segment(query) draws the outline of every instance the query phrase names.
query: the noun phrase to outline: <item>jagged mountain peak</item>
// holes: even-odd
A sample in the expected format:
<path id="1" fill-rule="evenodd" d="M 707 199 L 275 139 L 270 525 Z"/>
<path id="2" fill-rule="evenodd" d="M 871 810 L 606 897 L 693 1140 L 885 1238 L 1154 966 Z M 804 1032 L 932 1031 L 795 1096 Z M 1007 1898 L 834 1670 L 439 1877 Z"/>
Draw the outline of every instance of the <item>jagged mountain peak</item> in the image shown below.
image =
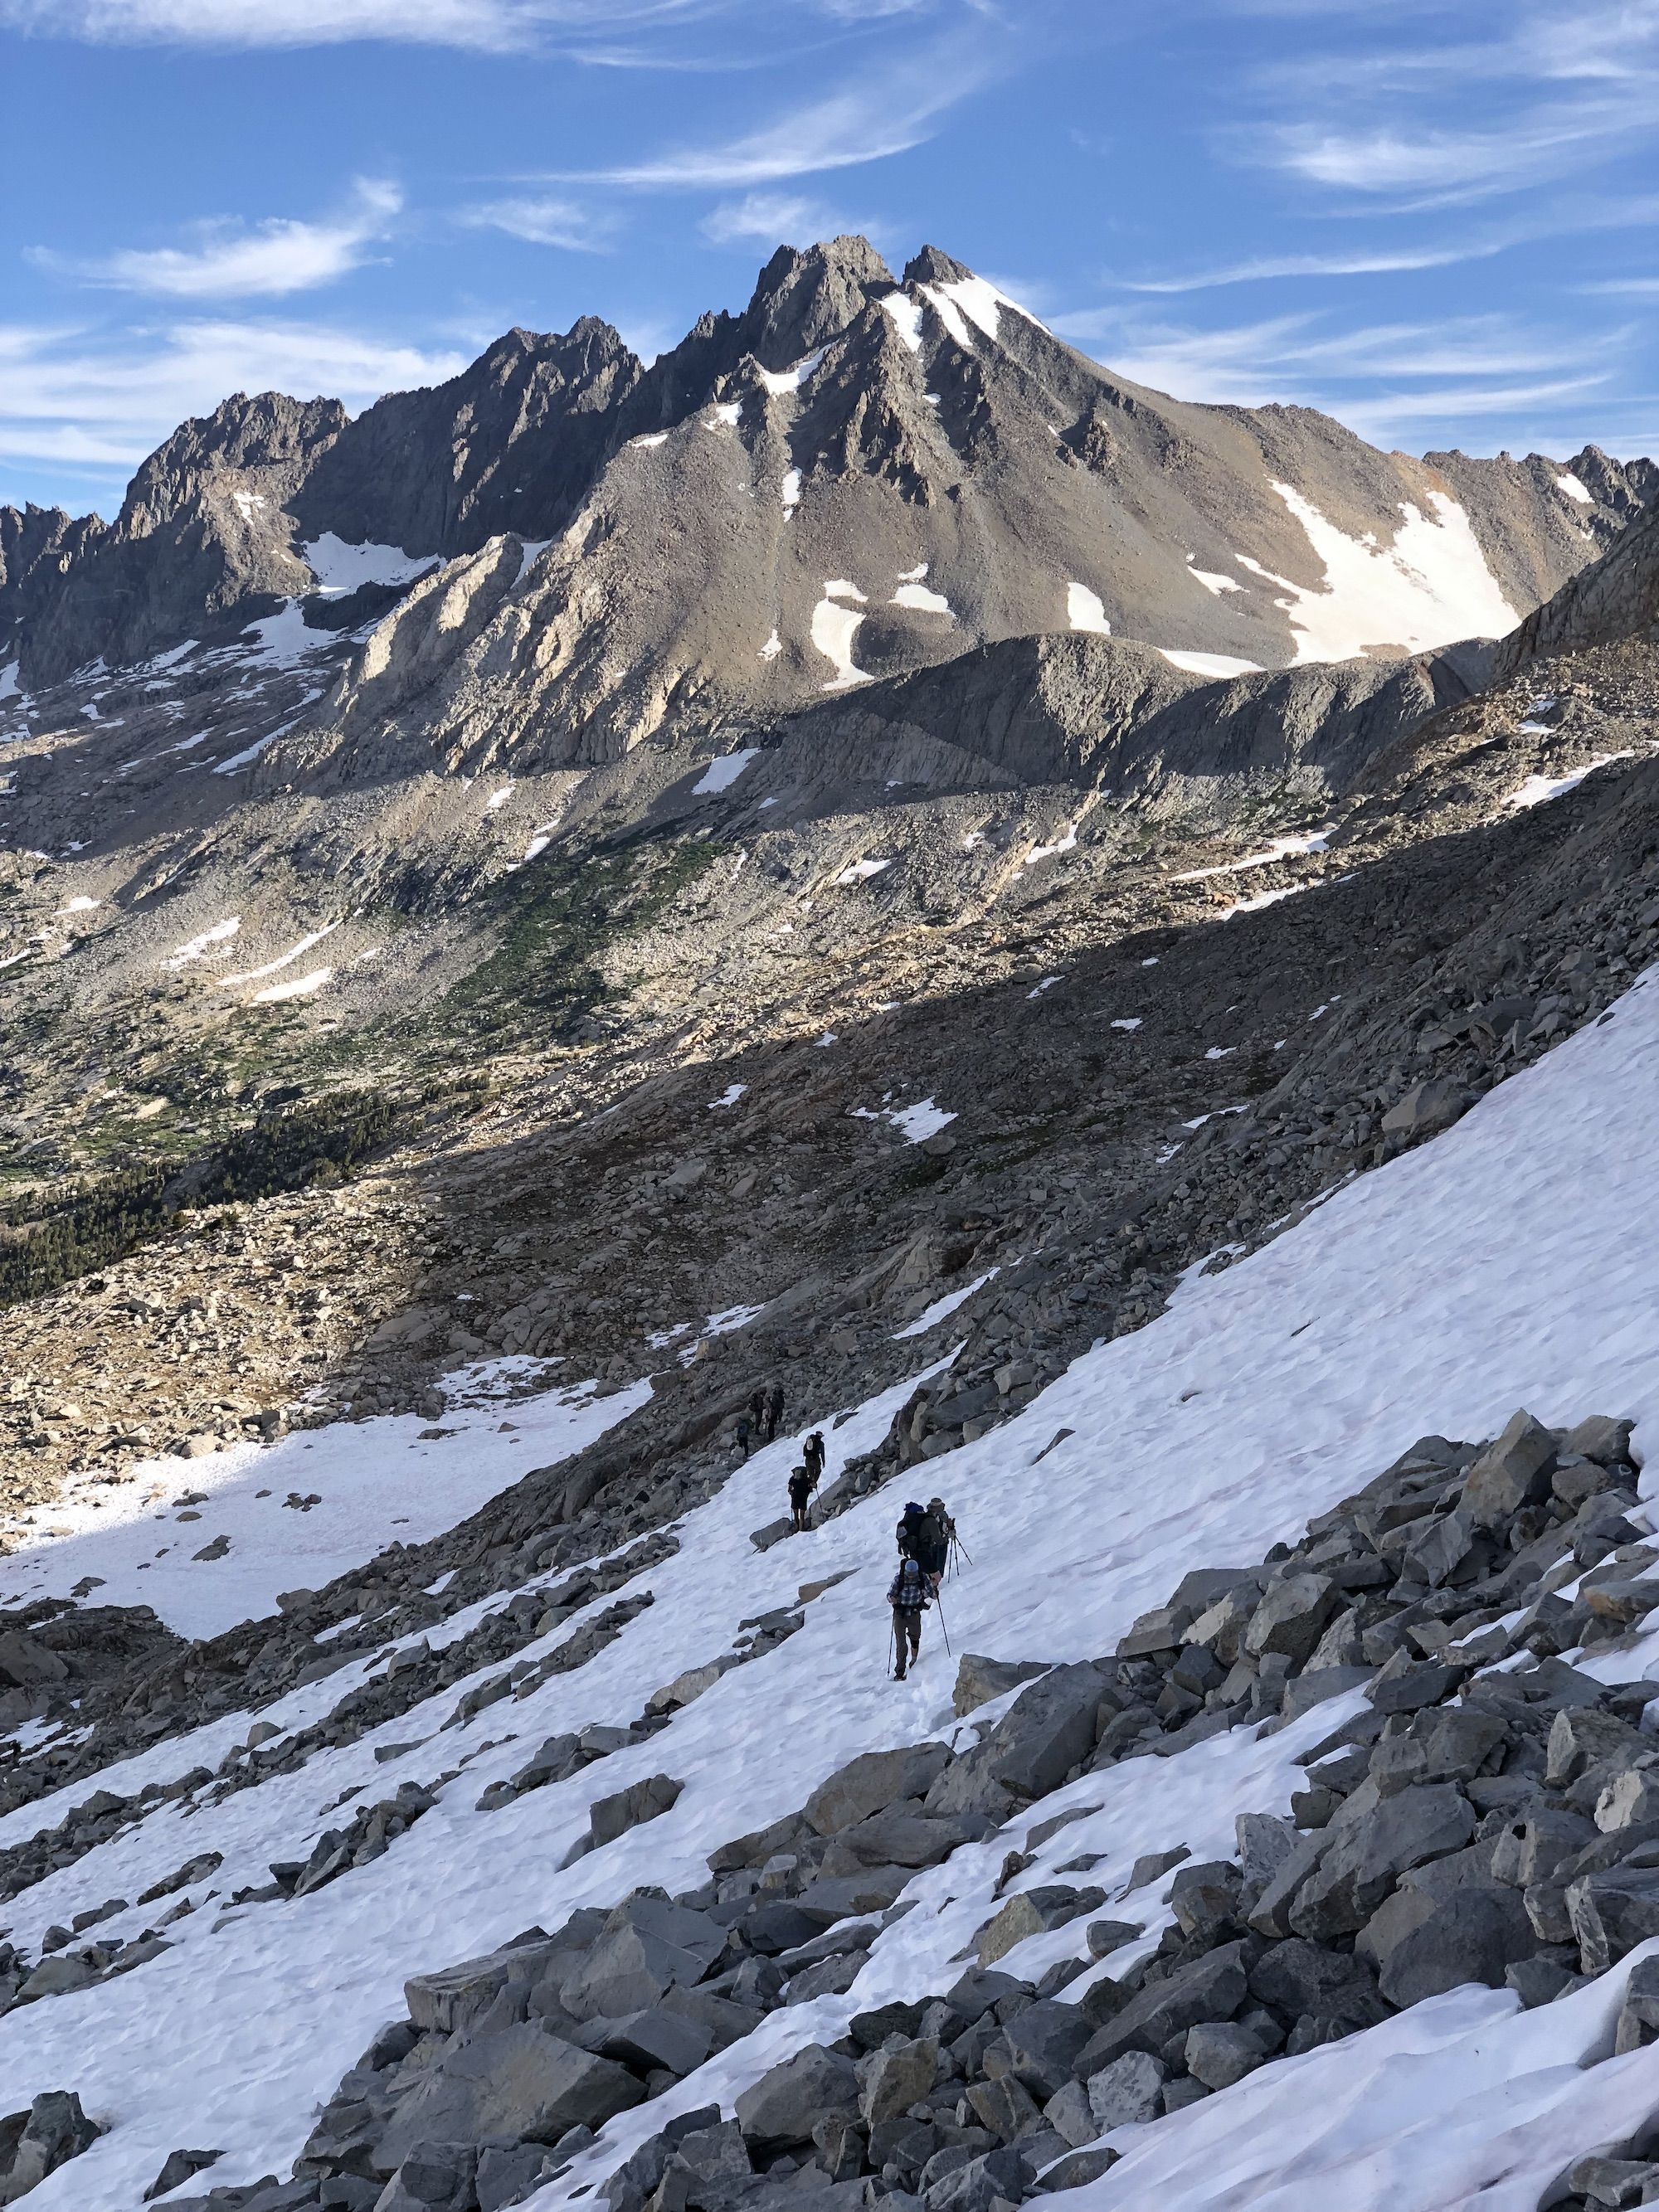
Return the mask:
<path id="1" fill-rule="evenodd" d="M 925 244 L 906 265 L 903 271 L 903 282 L 907 284 L 940 284 L 972 281 L 976 274 L 970 268 L 934 246 Z"/>
<path id="2" fill-rule="evenodd" d="M 775 371 L 792 364 L 848 327 L 866 305 L 873 291 L 891 288 L 894 279 L 884 260 L 866 238 L 848 234 L 802 250 L 781 246 L 763 269 L 739 325 L 745 343 L 764 366 Z"/>
<path id="3" fill-rule="evenodd" d="M 141 537 L 170 521 L 197 497 L 210 477 L 229 471 L 270 473 L 284 481 L 275 487 L 279 493 L 337 437 L 349 418 L 340 401 L 323 398 L 302 401 L 271 390 L 255 394 L 233 393 L 207 416 L 187 419 L 137 468 L 116 524 L 118 533 L 126 537 Z"/>

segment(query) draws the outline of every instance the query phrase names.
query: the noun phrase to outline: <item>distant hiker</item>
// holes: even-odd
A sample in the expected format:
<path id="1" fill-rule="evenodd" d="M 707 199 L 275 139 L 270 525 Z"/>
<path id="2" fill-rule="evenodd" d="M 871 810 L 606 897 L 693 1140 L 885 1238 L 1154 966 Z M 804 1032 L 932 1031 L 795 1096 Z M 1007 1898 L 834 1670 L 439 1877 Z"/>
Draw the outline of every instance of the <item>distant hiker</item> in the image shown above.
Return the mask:
<path id="1" fill-rule="evenodd" d="M 745 1462 L 750 1455 L 750 1422 L 748 1412 L 738 1413 L 736 1424 L 736 1440 L 743 1458 Z"/>
<path id="2" fill-rule="evenodd" d="M 810 1528 L 809 1506 L 812 1492 L 816 1486 L 815 1479 L 804 1465 L 796 1468 L 789 1476 L 787 1488 L 793 1518 L 793 1532 L 806 1533 Z"/>
<path id="3" fill-rule="evenodd" d="M 765 1392 L 757 1387 L 748 1400 L 748 1411 L 753 1428 L 757 1434 L 763 1434 L 766 1404 Z"/>
<path id="4" fill-rule="evenodd" d="M 908 1662 L 919 1660 L 922 1613 L 932 1601 L 926 1577 L 916 1559 L 902 1558 L 887 1595 L 891 1609 L 896 1659 L 895 1679 L 905 1680 Z"/>
<path id="5" fill-rule="evenodd" d="M 784 1408 L 784 1394 L 781 1386 L 775 1382 L 767 1391 L 765 1403 L 765 1441 L 769 1443 L 775 1438 Z"/>
<path id="6" fill-rule="evenodd" d="M 934 1591 L 938 1591 L 949 1562 L 951 1544 L 955 1534 L 955 1523 L 941 1499 L 936 1497 L 930 1500 L 924 1519 L 918 1559 Z"/>
<path id="7" fill-rule="evenodd" d="M 826 1456 L 824 1441 L 821 1431 L 815 1431 L 807 1438 L 803 1447 L 803 1460 L 815 1487 L 821 1480 L 824 1471 Z"/>
<path id="8" fill-rule="evenodd" d="M 901 1557 L 921 1564 L 925 1552 L 931 1549 L 926 1526 L 927 1518 L 926 1509 L 918 1501 L 907 1502 L 896 1528 L 896 1539 Z"/>

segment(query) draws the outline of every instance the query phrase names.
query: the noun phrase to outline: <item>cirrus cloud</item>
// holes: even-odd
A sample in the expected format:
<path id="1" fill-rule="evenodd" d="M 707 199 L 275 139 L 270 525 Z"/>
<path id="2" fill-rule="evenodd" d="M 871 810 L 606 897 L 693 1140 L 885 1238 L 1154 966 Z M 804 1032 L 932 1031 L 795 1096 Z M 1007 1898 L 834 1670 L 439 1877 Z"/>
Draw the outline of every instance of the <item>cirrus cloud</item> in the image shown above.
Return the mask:
<path id="1" fill-rule="evenodd" d="M 64 258 L 46 249 L 31 249 L 30 257 L 37 264 L 86 283 L 182 300 L 286 295 L 335 281 L 360 266 L 402 210 L 403 195 L 396 185 L 360 179 L 349 209 L 337 218 L 319 222 L 273 218 L 250 228 L 224 220 L 198 224 L 192 246 L 122 250 L 88 261 Z"/>

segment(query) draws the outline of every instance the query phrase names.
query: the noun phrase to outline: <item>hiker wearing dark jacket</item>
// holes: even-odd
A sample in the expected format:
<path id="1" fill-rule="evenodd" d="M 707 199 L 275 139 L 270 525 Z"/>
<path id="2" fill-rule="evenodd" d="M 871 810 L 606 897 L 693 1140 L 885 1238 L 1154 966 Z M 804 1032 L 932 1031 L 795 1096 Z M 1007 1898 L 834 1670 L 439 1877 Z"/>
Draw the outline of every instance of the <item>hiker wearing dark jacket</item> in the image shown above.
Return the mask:
<path id="1" fill-rule="evenodd" d="M 807 1438 L 803 1447 L 803 1460 L 815 1487 L 821 1480 L 824 1471 L 826 1456 L 824 1441 L 821 1431 L 814 1431 Z"/>
<path id="2" fill-rule="evenodd" d="M 766 1402 L 765 1392 L 758 1387 L 751 1395 L 748 1401 L 748 1413 L 752 1428 L 757 1434 L 763 1437 Z"/>
<path id="3" fill-rule="evenodd" d="M 951 1538 L 954 1532 L 954 1522 L 940 1499 L 935 1498 L 930 1501 L 922 1522 L 915 1555 L 936 1594 L 948 1565 Z"/>
<path id="4" fill-rule="evenodd" d="M 816 1481 L 805 1466 L 798 1466 L 789 1476 L 787 1488 L 793 1519 L 793 1532 L 800 1533 L 810 1530 L 809 1504 Z"/>
<path id="5" fill-rule="evenodd" d="M 769 1443 L 775 1439 L 784 1407 L 784 1394 L 781 1386 L 775 1382 L 766 1392 L 764 1440 Z"/>
<path id="6" fill-rule="evenodd" d="M 738 1414 L 735 1426 L 736 1441 L 744 1461 L 747 1460 L 750 1455 L 750 1422 L 749 1414 L 745 1412 Z"/>
<path id="7" fill-rule="evenodd" d="M 896 1659 L 895 1675 L 896 1680 L 905 1680 L 908 1663 L 919 1660 L 922 1613 L 931 1602 L 927 1580 L 916 1559 L 902 1557 L 887 1595 L 892 1613 Z"/>
<path id="8" fill-rule="evenodd" d="M 927 1517 L 926 1510 L 917 1501 L 907 1502 L 896 1528 L 896 1540 L 901 1558 L 912 1559 L 921 1564 L 929 1544 L 926 1527 Z"/>

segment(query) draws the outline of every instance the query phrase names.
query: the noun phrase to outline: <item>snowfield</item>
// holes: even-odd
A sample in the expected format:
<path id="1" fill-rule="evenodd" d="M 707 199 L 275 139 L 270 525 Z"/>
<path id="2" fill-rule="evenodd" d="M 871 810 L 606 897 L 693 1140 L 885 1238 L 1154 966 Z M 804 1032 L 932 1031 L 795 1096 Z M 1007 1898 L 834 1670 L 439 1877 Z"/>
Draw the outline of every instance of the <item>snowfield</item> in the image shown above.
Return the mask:
<path id="1" fill-rule="evenodd" d="M 951 1732 L 954 1662 L 929 1619 L 921 1663 L 902 1686 L 886 1679 L 884 1587 L 902 1486 L 890 1486 L 818 1530 L 757 1553 L 748 1533 L 779 1515 L 797 1438 L 759 1450 L 678 1528 L 678 1553 L 623 1587 L 655 1601 L 586 1664 L 446 1731 L 454 1686 L 379 1731 L 215 1804 L 172 1802 L 13 1901 L 12 1935 L 33 1951 L 47 1923 L 152 1882 L 210 1849 L 225 1861 L 193 1898 L 263 1881 L 269 1859 L 303 1857 L 345 1791 L 461 1771 L 386 1856 L 299 1900 L 202 1909 L 167 1929 L 176 1948 L 114 1981 L 0 2018 L 0 2109 L 16 2110 L 46 2086 L 71 2086 L 111 2131 L 34 2192 L 40 2212 L 131 2206 L 175 2145 L 222 2145 L 215 2185 L 289 2170 L 317 2106 L 402 2001 L 402 1981 L 647 1882 L 690 1888 L 714 1845 L 787 1813 L 854 1754 Z M 1447 1134 L 1343 1187 L 1273 1243 L 1218 1274 L 1191 1273 L 1160 1320 L 1084 1356 L 1007 1425 L 929 1464 L 975 1561 L 945 1586 L 944 1613 L 954 1650 L 1065 1662 L 1103 1654 L 1193 1565 L 1248 1565 L 1429 1432 L 1490 1436 L 1518 1405 L 1555 1424 L 1600 1412 L 1634 1419 L 1639 1457 L 1659 1407 L 1659 1187 L 1644 1173 L 1659 1063 L 1659 991 L 1644 979 L 1601 1020 L 1486 1097 Z M 1640 1952 L 1571 2000 L 1525 2014 L 1507 1991 L 1455 1990 L 1339 2045 L 1273 2063 L 1188 2110 L 1111 2138 L 1127 2155 L 1079 2197 L 1082 2212 L 1529 2211 L 1569 2158 L 1627 2130 L 1659 2094 L 1659 2045 L 1599 2065 L 1620 1985 Z M 1267 1737 L 1240 1727 L 1181 1753 L 1085 1775 L 910 1884 L 918 1907 L 879 1936 L 854 1990 L 770 2014 L 752 2036 L 605 2130 L 600 2143 L 529 2201 L 541 2212 L 580 2199 L 672 2112 L 732 2096 L 792 2047 L 826 2038 L 872 2002 L 948 1988 L 1012 1844 L 1059 1810 L 1091 1808 L 1037 1850 L 1026 1887 L 1084 1849 L 1105 1855 L 1092 1880 L 1119 1888 L 1134 1856 L 1186 1843 L 1198 1858 L 1230 1850 L 1236 1813 L 1284 1810 L 1302 1751 L 1343 1717 L 1335 1703 Z M 586 1773 L 481 1814 L 477 1797 L 553 1730 L 631 1721 L 659 1686 L 730 1649 L 740 1621 L 796 1601 L 799 1585 L 845 1571 L 849 1578 L 807 1603 L 801 1631 Z M 410 1500 L 404 1482 L 362 1479 L 378 1425 L 415 1465 L 397 1422 L 325 1430 L 242 1456 L 230 1473 L 239 1497 L 260 1486 L 355 1489 L 363 1556 Z M 685 1782 L 671 1812 L 557 1872 L 595 1797 L 659 1771 Z M 165 1743 L 100 1779 L 114 1790 L 212 1763 L 246 1733 L 246 1716 Z M 830 1474 L 880 1439 L 917 1375 L 823 1427 Z M 137 1569 L 132 1527 L 97 1528 L 59 1544 L 60 1572 Z M 383 1654 L 292 1693 L 263 1716 L 286 1728 L 320 1717 Z M 502 1481 L 546 1459 L 544 1439 L 491 1435 L 479 1482 Z M 0 1844 L 39 1832 L 89 1793 L 86 1783 L 0 1820 Z M 1000 1963 L 1028 1976 L 1075 1950 L 1075 1929 L 1034 1936 Z M 1169 1877 L 1124 1908 L 1156 1936 Z M 571 1419 L 568 1398 L 514 1407 L 517 1423 Z M 458 1474 L 484 1445 L 482 1421 L 445 1463 Z M 525 1650 L 530 1660 L 565 1640 L 586 1613 Z M 1659 1667 L 1659 1636 L 1616 1668 Z M 105 1925 L 131 1937 L 145 1920 L 137 1905 Z M 377 1740 L 412 1747 L 377 1765 Z"/>

